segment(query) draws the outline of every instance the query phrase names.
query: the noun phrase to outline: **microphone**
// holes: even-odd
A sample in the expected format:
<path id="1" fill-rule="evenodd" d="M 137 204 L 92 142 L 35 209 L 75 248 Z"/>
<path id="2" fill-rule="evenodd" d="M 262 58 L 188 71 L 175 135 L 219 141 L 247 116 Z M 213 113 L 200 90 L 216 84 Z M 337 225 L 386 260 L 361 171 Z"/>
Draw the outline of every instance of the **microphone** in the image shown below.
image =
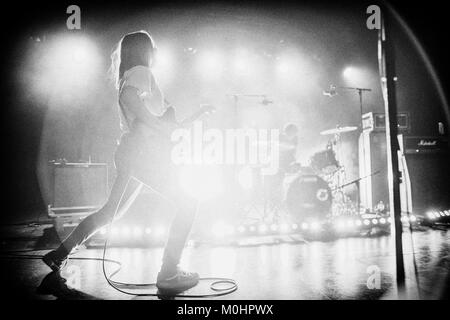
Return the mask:
<path id="1" fill-rule="evenodd" d="M 330 85 L 330 86 L 329 90 L 325 91 L 323 91 L 323 95 L 327 96 L 332 97 L 336 95 L 337 95 L 336 86 L 334 85 Z"/>

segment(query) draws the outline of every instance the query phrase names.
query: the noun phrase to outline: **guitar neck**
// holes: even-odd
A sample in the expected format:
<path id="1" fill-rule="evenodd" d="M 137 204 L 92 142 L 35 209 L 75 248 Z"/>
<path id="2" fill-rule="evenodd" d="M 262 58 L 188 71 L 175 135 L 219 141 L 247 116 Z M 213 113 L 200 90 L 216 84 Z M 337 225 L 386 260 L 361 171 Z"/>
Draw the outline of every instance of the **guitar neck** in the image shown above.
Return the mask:
<path id="1" fill-rule="evenodd" d="M 196 112 L 189 117 L 185 119 L 180 122 L 181 125 L 186 125 L 190 124 L 195 121 L 203 115 L 205 113 L 201 110 L 200 110 Z"/>

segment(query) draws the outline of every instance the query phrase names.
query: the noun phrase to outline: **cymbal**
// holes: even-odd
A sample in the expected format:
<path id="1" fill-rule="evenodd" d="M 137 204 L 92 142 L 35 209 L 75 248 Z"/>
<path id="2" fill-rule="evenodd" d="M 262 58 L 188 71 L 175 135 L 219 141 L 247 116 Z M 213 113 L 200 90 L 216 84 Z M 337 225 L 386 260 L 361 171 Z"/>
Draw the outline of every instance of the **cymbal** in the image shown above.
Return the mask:
<path id="1" fill-rule="evenodd" d="M 332 135 L 344 133 L 354 131 L 358 129 L 358 127 L 354 126 L 348 126 L 344 127 L 339 127 L 332 129 L 326 130 L 319 133 L 322 135 Z"/>

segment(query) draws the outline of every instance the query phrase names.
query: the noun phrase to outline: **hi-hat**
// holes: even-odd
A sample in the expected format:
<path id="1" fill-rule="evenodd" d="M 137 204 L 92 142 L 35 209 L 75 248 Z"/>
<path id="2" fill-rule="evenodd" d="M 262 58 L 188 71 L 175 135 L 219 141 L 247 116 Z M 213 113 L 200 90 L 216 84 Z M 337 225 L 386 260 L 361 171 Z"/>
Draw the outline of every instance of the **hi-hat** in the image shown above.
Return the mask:
<path id="1" fill-rule="evenodd" d="M 334 135 L 357 130 L 358 127 L 354 126 L 348 126 L 344 127 L 339 127 L 332 129 L 326 130 L 319 133 L 322 135 Z"/>

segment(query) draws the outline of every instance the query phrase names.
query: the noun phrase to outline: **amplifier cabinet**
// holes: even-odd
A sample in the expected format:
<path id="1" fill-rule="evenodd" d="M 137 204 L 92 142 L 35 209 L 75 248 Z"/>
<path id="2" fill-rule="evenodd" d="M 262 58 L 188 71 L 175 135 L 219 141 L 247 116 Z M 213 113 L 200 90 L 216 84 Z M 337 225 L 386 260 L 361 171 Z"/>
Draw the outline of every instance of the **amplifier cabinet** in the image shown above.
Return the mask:
<path id="1" fill-rule="evenodd" d="M 418 215 L 425 215 L 427 211 L 442 210 L 446 210 L 450 209 L 450 155 L 448 141 L 440 136 L 409 136 L 399 135 L 398 137 L 400 148 L 399 163 L 402 176 L 400 188 L 402 208 L 402 212 L 407 213 L 412 213 Z"/>
<path id="2" fill-rule="evenodd" d="M 74 219 L 82 218 L 101 207 L 106 200 L 108 193 L 108 167 L 106 163 L 63 163 L 51 162 L 52 182 L 52 187 L 51 202 L 48 206 L 48 213 L 50 218 L 64 218 L 64 221 Z"/>

